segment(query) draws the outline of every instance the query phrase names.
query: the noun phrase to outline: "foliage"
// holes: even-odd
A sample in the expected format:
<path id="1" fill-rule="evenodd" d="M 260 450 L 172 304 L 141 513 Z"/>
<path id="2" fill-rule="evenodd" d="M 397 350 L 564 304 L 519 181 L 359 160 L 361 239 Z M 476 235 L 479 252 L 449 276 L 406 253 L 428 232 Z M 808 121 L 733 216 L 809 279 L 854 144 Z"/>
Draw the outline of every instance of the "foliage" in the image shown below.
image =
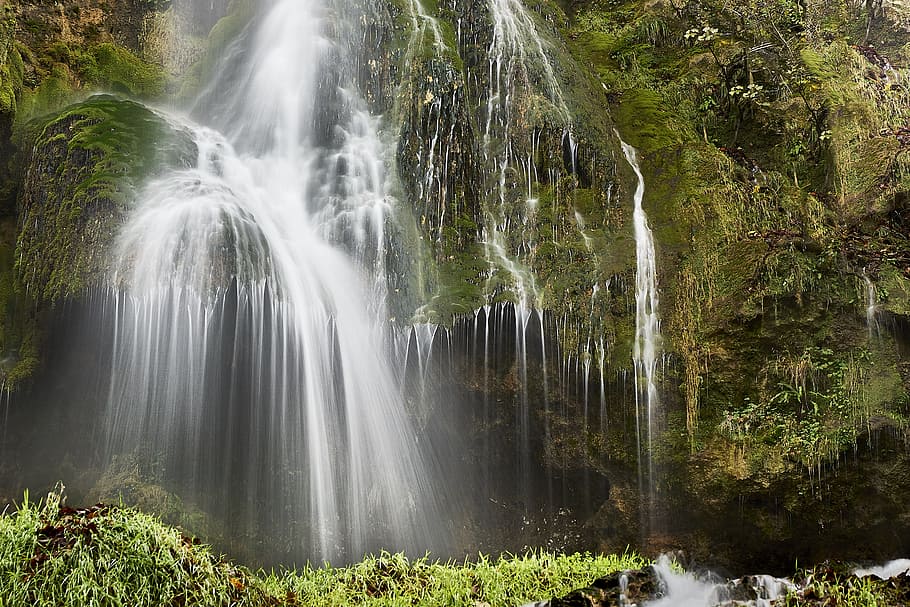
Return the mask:
<path id="1" fill-rule="evenodd" d="M 0 115 L 8 113 L 15 113 L 18 99 L 23 84 L 24 68 L 21 56 L 14 42 L 11 34 L 15 23 L 12 19 L 5 18 L 4 13 L 0 11 Z"/>
<path id="2" fill-rule="evenodd" d="M 875 396 L 867 391 L 872 369 L 873 357 L 869 351 L 862 349 L 838 353 L 829 348 L 809 347 L 796 357 L 782 356 L 768 371 L 765 381 L 767 386 L 756 401 L 747 396 L 739 406 L 724 411 L 720 427 L 720 432 L 737 445 L 750 447 L 758 453 L 774 452 L 778 461 L 784 459 L 810 468 L 834 459 L 845 448 L 854 444 L 858 435 L 879 406 Z M 768 462 L 760 457 L 756 463 L 763 465 Z"/>

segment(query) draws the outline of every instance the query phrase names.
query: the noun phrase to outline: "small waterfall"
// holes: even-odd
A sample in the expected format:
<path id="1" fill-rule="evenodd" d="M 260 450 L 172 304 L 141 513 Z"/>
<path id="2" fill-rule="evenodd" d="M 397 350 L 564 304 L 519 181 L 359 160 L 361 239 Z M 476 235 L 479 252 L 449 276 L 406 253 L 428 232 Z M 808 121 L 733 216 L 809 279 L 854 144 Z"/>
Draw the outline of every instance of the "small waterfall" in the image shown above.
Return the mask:
<path id="1" fill-rule="evenodd" d="M 172 119 L 194 135 L 199 154 L 197 165 L 167 174 L 147 186 L 122 233 L 110 283 L 115 339 L 108 404 L 106 450 L 108 461 L 139 446 L 161 460 L 169 478 L 214 501 L 241 503 L 252 534 L 265 524 L 293 538 L 290 553 L 310 559 L 349 559 L 375 548 L 427 549 L 440 534 L 433 505 L 432 472 L 425 463 L 388 354 L 386 250 L 390 245 L 385 229 L 392 204 L 385 181 L 385 145 L 378 136 L 378 119 L 369 114 L 353 80 L 354 63 L 345 40 L 339 23 L 359 23 L 342 2 L 328 6 L 317 0 L 282 0 L 270 5 L 240 63 L 219 74 L 235 74 L 228 82 L 215 82 L 194 110 L 215 128 Z M 433 329 L 416 327 L 420 366 L 426 365 Z M 330 26 L 324 19 L 328 10 L 338 22 Z"/>
<path id="2" fill-rule="evenodd" d="M 870 338 L 876 334 L 878 327 L 877 315 L 878 311 L 878 300 L 876 287 L 865 271 L 864 269 L 861 275 L 865 285 L 866 291 L 866 322 Z"/>
<path id="3" fill-rule="evenodd" d="M 488 6 L 493 29 L 488 52 L 488 62 L 485 123 L 483 127 L 483 151 L 489 174 L 495 177 L 489 188 L 489 199 L 497 201 L 490 205 L 484 219 L 482 238 L 489 269 L 488 291 L 494 296 L 498 290 L 512 291 L 515 309 L 515 347 L 520 389 L 517 417 L 518 445 L 521 451 L 520 492 L 530 500 L 529 460 L 531 456 L 529 431 L 531 414 L 527 383 L 527 333 L 540 298 L 535 275 L 531 267 L 537 239 L 535 217 L 538 202 L 533 185 L 538 179 L 533 156 L 539 142 L 539 131 L 530 132 L 529 153 L 518 152 L 517 147 L 524 125 L 519 125 L 520 109 L 515 105 L 516 91 L 524 89 L 536 98 L 543 97 L 564 124 L 569 124 L 571 117 L 553 65 L 547 56 L 544 41 L 531 16 L 520 0 L 489 0 Z M 513 172 L 524 177 L 520 181 L 512 176 Z M 501 272 L 506 276 L 505 280 L 496 275 Z M 534 89 L 536 80 L 541 91 Z"/>
<path id="4" fill-rule="evenodd" d="M 789 580 L 776 578 L 766 575 L 749 576 L 729 583 L 716 579 L 703 579 L 689 573 L 675 571 L 668 556 L 663 555 L 653 567 L 661 584 L 662 598 L 645 602 L 644 607 L 713 607 L 721 605 L 739 605 L 751 607 L 769 607 L 778 599 L 786 595 L 794 586 Z M 739 588 L 745 583 L 749 588 Z"/>
<path id="5" fill-rule="evenodd" d="M 497 121 L 505 125 L 511 118 L 509 105 L 512 88 L 520 83 L 527 85 L 530 74 L 539 74 L 543 79 L 543 93 L 548 101 L 568 120 L 570 116 L 555 70 L 547 55 L 544 41 L 531 16 L 520 0 L 489 0 L 489 9 L 493 24 L 493 38 L 489 47 L 490 91 L 488 103 L 487 123 L 485 133 L 489 138 Z"/>
<path id="6" fill-rule="evenodd" d="M 428 13 L 421 0 L 410 0 L 408 6 L 412 20 L 412 38 L 410 45 L 413 49 L 422 42 L 423 37 L 428 33 L 432 36 L 433 45 L 438 53 L 444 52 L 447 48 L 441 28 L 437 19 Z"/>
<path id="7" fill-rule="evenodd" d="M 526 308 L 537 305 L 538 292 L 534 274 L 527 265 L 534 249 L 533 218 L 537 204 L 532 185 L 536 171 L 532 157 L 521 158 L 512 145 L 517 133 L 519 115 L 514 102 L 516 90 L 523 88 L 535 96 L 541 95 L 567 125 L 571 117 L 553 66 L 546 54 L 543 39 L 531 16 L 519 0 L 489 0 L 489 9 L 493 27 L 493 33 L 488 52 L 488 80 L 486 122 L 484 127 L 483 149 L 491 174 L 497 177 L 490 195 L 499 201 L 487 215 L 483 231 L 486 254 L 492 273 L 498 268 L 510 277 L 517 306 Z M 522 204 L 511 200 L 510 191 L 519 189 L 509 176 L 512 169 L 524 174 L 528 193 Z M 542 91 L 534 91 L 532 83 L 536 74 L 542 74 Z M 521 233 L 517 247 L 509 242 L 513 230 Z M 536 149 L 535 134 L 531 134 L 530 149 Z"/>
<path id="8" fill-rule="evenodd" d="M 638 180 L 634 196 L 634 227 L 636 246 L 636 286 L 635 291 L 636 313 L 636 331 L 633 349 L 633 360 L 635 368 L 636 394 L 636 412 L 639 428 L 642 424 L 642 408 L 644 425 L 643 431 L 645 444 L 640 452 L 646 468 L 648 483 L 648 506 L 653 518 L 656 497 L 653 461 L 653 446 L 659 403 L 657 380 L 658 351 L 660 342 L 659 304 L 658 300 L 656 258 L 653 236 L 648 224 L 647 216 L 642 206 L 645 189 L 644 178 L 638 164 L 636 150 L 621 140 L 623 151 Z"/>

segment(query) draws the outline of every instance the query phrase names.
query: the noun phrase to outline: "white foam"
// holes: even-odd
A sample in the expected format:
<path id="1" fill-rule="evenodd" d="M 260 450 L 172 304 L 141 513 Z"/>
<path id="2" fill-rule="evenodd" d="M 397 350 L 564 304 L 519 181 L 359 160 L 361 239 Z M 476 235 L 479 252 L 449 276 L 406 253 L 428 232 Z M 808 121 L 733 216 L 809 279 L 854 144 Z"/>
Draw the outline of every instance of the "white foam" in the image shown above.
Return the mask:
<path id="1" fill-rule="evenodd" d="M 854 574 L 859 577 L 875 576 L 881 579 L 889 579 L 910 573 L 910 559 L 899 559 L 888 562 L 884 565 L 875 567 L 855 569 Z"/>

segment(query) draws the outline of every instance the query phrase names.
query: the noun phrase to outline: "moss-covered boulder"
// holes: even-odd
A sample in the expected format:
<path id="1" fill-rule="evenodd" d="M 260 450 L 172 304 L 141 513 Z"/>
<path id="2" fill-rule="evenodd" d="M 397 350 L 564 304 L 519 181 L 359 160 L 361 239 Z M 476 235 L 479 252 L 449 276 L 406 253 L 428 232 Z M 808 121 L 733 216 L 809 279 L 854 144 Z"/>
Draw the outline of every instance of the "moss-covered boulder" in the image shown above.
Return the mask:
<path id="1" fill-rule="evenodd" d="M 110 248 L 120 225 L 145 180 L 168 167 L 188 165 L 195 160 L 195 146 L 188 132 L 170 123 L 162 116 L 137 103 L 108 96 L 98 96 L 67 109 L 36 126 L 36 135 L 19 204 L 19 224 L 17 269 L 22 283 L 37 299 L 52 302 L 64 297 L 79 295 L 102 281 L 111 255 Z"/>

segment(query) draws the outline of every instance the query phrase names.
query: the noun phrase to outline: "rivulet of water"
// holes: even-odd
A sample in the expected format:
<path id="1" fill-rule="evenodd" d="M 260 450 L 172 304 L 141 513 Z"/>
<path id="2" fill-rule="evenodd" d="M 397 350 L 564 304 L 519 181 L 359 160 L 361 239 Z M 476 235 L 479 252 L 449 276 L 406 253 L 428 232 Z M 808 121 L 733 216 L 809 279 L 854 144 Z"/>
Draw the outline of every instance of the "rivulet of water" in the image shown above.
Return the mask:
<path id="1" fill-rule="evenodd" d="M 625 142 L 621 142 L 624 153 L 637 178 L 637 184 L 634 196 L 634 211 L 633 218 L 636 248 L 636 280 L 635 291 L 636 313 L 636 332 L 633 347 L 636 387 L 636 411 L 639 428 L 639 437 L 644 439 L 644 445 L 640 445 L 640 466 L 647 471 L 648 500 L 652 514 L 656 499 L 653 460 L 652 456 L 657 413 L 659 405 L 659 394 L 657 386 L 657 367 L 660 338 L 659 299 L 657 287 L 657 267 L 654 240 L 647 217 L 642 205 L 645 191 L 644 178 L 638 163 L 636 150 Z"/>

